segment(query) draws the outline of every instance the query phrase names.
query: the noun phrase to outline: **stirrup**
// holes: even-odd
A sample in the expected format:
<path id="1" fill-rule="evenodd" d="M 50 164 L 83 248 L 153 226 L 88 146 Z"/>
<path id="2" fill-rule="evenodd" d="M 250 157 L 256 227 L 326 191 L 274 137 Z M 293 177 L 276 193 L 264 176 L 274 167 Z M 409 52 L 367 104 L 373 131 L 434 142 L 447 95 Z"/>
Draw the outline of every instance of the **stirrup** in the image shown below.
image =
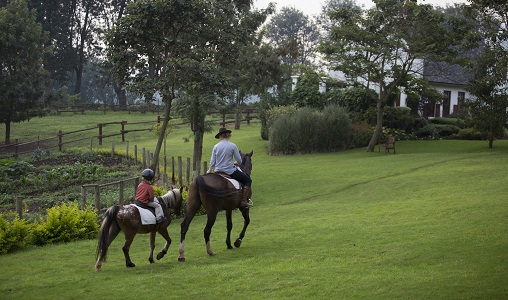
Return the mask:
<path id="1" fill-rule="evenodd" d="M 248 199 L 247 203 L 249 207 L 250 208 L 254 206 L 254 204 L 252 200 L 250 199 Z"/>

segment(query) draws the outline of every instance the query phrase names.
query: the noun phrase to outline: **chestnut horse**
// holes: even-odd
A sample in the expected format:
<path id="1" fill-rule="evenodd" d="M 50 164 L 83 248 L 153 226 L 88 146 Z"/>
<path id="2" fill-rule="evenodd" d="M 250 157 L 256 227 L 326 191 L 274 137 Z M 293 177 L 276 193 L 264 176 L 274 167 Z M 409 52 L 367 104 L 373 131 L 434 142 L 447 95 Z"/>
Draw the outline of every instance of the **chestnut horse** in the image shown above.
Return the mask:
<path id="1" fill-rule="evenodd" d="M 129 250 L 134 238 L 137 233 L 143 234 L 150 233 L 150 254 L 148 259 L 150 263 L 154 263 L 153 257 L 153 253 L 155 246 L 155 236 L 157 232 L 164 237 L 166 243 L 162 251 L 158 253 L 157 258 L 159 261 L 166 254 L 171 242 L 167 229 L 171 222 L 170 208 L 174 209 L 175 214 L 180 215 L 183 201 L 181 189 L 171 189 L 168 193 L 161 197 L 157 197 L 162 207 L 166 220 L 158 224 L 142 225 L 141 219 L 138 208 L 131 205 L 118 205 L 110 207 L 106 212 L 99 232 L 96 259 L 96 271 L 101 271 L 102 263 L 106 261 L 107 251 L 112 241 L 116 238 L 120 231 L 124 231 L 125 241 L 122 249 L 124 253 L 126 265 L 128 267 L 135 267 L 130 258 L 129 254 Z"/>
<path id="2" fill-rule="evenodd" d="M 196 213 L 202 205 L 206 211 L 207 217 L 207 223 L 204 229 L 204 235 L 207 253 L 210 257 L 215 255 L 210 246 L 210 237 L 211 231 L 216 219 L 218 212 L 222 210 L 226 210 L 227 230 L 226 244 L 228 249 L 233 249 L 230 238 L 232 227 L 232 211 L 238 208 L 241 212 L 244 219 L 244 225 L 242 230 L 234 245 L 238 248 L 241 244 L 250 221 L 249 212 L 249 208 L 239 208 L 242 195 L 242 189 L 238 190 L 229 180 L 218 174 L 210 173 L 198 177 L 191 183 L 188 193 L 185 218 L 181 224 L 181 236 L 178 261 L 185 262 L 184 247 L 185 237 L 191 222 Z M 252 169 L 252 163 L 251 159 L 253 152 L 242 155 L 242 164 L 238 167 L 249 177 Z"/>

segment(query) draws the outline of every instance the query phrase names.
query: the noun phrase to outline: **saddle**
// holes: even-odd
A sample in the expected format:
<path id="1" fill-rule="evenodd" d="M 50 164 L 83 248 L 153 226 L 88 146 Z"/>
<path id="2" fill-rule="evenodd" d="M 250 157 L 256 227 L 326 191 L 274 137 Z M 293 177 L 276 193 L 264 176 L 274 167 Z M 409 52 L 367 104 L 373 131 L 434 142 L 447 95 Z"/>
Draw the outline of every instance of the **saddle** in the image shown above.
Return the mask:
<path id="1" fill-rule="evenodd" d="M 134 204 L 140 208 L 142 208 L 148 210 L 155 216 L 155 208 L 149 206 L 142 202 L 138 200 L 134 200 Z"/>
<path id="2" fill-rule="evenodd" d="M 231 176 L 224 172 L 220 171 L 214 173 L 230 181 L 237 190 L 239 190 L 243 188 L 243 187 L 240 183 L 240 182 L 235 179 L 234 180 Z"/>

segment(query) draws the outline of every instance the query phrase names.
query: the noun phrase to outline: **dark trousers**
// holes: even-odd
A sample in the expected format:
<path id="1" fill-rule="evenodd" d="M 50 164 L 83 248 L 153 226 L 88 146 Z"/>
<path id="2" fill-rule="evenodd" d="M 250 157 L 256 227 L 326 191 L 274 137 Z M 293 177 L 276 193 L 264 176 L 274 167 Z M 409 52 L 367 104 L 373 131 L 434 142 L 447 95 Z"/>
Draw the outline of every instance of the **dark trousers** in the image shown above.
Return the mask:
<path id="1" fill-rule="evenodd" d="M 231 178 L 238 180 L 244 186 L 251 187 L 252 181 L 250 177 L 244 173 L 239 170 L 235 170 L 231 175 L 230 173 Z M 249 197 L 250 199 L 252 196 L 252 190 L 250 190 Z"/>
<path id="2" fill-rule="evenodd" d="M 246 186 L 251 187 L 252 181 L 250 177 L 244 173 L 238 170 L 235 170 L 231 175 L 230 173 L 231 178 L 238 180 L 242 185 Z"/>

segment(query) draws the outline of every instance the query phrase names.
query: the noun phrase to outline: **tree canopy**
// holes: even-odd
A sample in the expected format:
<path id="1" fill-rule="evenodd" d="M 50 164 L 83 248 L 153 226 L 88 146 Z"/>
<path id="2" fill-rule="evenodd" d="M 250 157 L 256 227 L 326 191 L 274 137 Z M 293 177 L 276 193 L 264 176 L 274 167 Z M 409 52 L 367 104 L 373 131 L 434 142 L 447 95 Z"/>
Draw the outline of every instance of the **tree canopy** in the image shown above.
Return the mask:
<path id="1" fill-rule="evenodd" d="M 10 144 L 10 126 L 12 122 L 21 122 L 42 114 L 42 110 L 44 106 L 43 97 L 48 81 L 48 73 L 43 67 L 43 59 L 49 48 L 45 47 L 47 40 L 47 34 L 43 32 L 41 24 L 36 22 L 36 12 L 29 10 L 25 0 L 13 0 L 7 6 L 0 8 L 0 122 L 6 124 L 5 143 Z"/>
<path id="2" fill-rule="evenodd" d="M 364 11 L 354 4 L 339 6 L 334 10 L 329 12 L 329 16 L 333 21 L 329 40 L 322 43 L 320 49 L 329 62 L 332 69 L 343 72 L 348 79 L 367 88 L 374 84 L 379 94 L 378 103 L 376 128 L 366 151 L 373 151 L 383 127 L 383 110 L 392 95 L 399 92 L 400 88 L 410 87 L 422 73 L 421 61 L 426 59 L 451 61 L 459 54 L 459 44 L 463 41 L 462 37 L 467 31 L 465 24 L 453 18 L 447 19 L 444 14 L 435 10 L 429 5 L 421 5 L 409 0 L 374 0 L 376 6 L 370 10 Z"/>

